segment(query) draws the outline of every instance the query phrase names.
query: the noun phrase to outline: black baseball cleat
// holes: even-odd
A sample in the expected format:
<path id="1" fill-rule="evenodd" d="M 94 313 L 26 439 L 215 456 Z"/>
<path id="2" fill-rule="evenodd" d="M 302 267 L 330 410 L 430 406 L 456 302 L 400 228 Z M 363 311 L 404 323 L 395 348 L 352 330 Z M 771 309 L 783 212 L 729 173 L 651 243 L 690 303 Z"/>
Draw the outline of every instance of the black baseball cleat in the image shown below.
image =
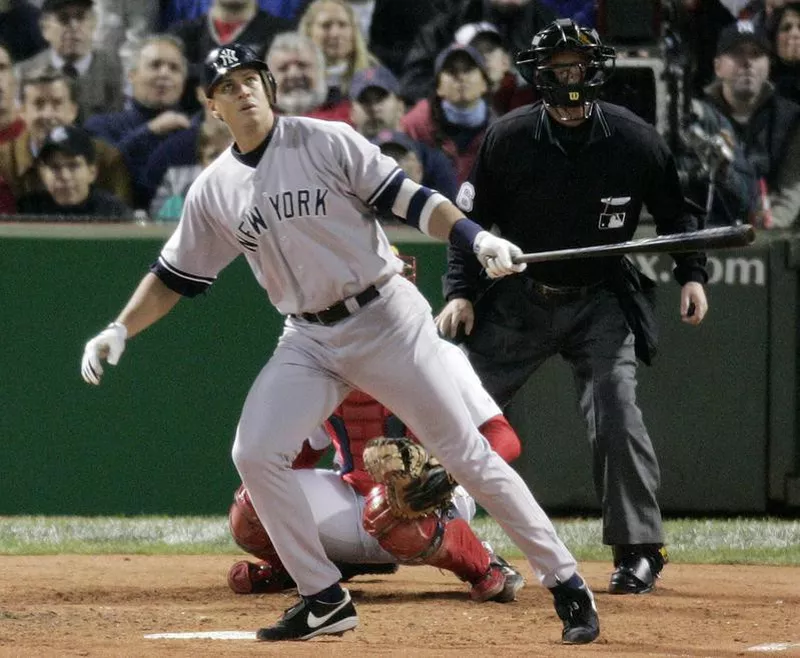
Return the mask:
<path id="1" fill-rule="evenodd" d="M 524 576 L 519 572 L 500 556 L 492 554 L 491 565 L 499 568 L 505 577 L 505 582 L 501 591 L 489 600 L 502 603 L 509 603 L 515 601 L 517 593 L 525 584 Z"/>
<path id="2" fill-rule="evenodd" d="M 358 623 L 358 618 L 348 590 L 343 588 L 343 597 L 339 602 L 329 603 L 310 597 L 302 597 L 298 603 L 287 610 L 275 626 L 259 629 L 256 635 L 258 641 L 285 641 L 308 640 L 323 634 L 341 636 L 344 632 L 355 628 Z"/>
<path id="3" fill-rule="evenodd" d="M 554 597 L 554 604 L 557 614 L 563 623 L 562 640 L 563 644 L 587 644 L 593 642 L 599 635 L 600 629 L 599 620 L 592 593 L 581 577 L 576 573 L 569 580 L 549 589 Z"/>
<path id="4" fill-rule="evenodd" d="M 638 545 L 621 545 L 613 547 L 615 569 L 611 576 L 608 591 L 612 594 L 643 594 L 653 591 L 655 583 L 668 559 L 667 551 L 662 545 L 652 544 L 640 544 Z"/>

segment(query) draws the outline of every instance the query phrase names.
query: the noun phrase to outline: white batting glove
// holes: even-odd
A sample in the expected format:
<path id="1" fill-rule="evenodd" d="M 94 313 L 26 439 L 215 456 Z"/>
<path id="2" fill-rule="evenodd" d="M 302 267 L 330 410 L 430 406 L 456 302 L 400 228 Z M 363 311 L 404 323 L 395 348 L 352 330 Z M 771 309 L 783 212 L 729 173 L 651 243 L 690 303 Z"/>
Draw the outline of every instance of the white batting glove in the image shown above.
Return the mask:
<path id="1" fill-rule="evenodd" d="M 487 231 L 480 231 L 476 236 L 473 243 L 473 248 L 479 261 L 486 271 L 489 277 L 493 279 L 524 271 L 526 267 L 525 263 L 514 264 L 512 258 L 523 254 L 522 250 L 514 244 Z"/>
<path id="2" fill-rule="evenodd" d="M 127 328 L 122 323 L 113 322 L 99 334 L 87 342 L 85 347 L 81 365 L 81 373 L 84 380 L 88 383 L 98 385 L 104 372 L 100 361 L 105 358 L 111 366 L 117 364 L 124 350 L 127 337 Z"/>

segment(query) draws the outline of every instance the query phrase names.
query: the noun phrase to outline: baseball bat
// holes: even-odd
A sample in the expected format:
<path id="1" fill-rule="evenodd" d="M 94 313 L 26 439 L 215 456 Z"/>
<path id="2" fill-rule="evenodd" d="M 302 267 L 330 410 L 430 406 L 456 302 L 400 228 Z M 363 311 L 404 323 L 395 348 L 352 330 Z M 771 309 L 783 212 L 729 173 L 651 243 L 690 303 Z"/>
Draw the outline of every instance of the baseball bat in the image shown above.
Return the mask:
<path id="1" fill-rule="evenodd" d="M 513 259 L 515 263 L 533 263 L 593 257 L 602 257 L 635 253 L 659 252 L 680 253 L 678 252 L 715 250 L 748 246 L 755 238 L 755 231 L 751 225 L 739 225 L 741 226 L 704 229 L 690 232 L 662 235 L 610 244 L 522 254 Z"/>

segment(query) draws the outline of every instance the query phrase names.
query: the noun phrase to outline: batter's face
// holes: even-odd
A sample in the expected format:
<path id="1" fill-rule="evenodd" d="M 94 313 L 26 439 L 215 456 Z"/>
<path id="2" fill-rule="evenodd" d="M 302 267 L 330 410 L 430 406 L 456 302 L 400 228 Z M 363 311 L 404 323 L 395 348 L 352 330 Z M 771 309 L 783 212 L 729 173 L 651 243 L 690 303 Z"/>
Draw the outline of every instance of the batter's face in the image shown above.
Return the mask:
<path id="1" fill-rule="evenodd" d="M 82 203 L 88 198 L 91 186 L 97 176 L 97 169 L 95 165 L 87 163 L 85 157 L 58 152 L 53 152 L 45 162 L 39 164 L 38 170 L 44 186 L 59 205 L 66 206 L 72 206 Z"/>
<path id="2" fill-rule="evenodd" d="M 57 126 L 64 126 L 73 124 L 78 114 L 78 105 L 71 97 L 66 83 L 62 80 L 57 80 L 48 83 L 26 84 L 23 91 L 22 113 L 33 141 L 38 144 L 42 143 L 50 131 Z"/>
<path id="3" fill-rule="evenodd" d="M 242 152 L 247 152 L 262 142 L 271 128 L 274 118 L 264 80 L 257 69 L 243 68 L 232 71 L 226 75 L 214 89 L 212 97 L 207 100 L 209 110 L 215 117 L 224 121 L 228 126 L 237 144 Z M 252 144 L 252 148 L 247 147 Z"/>
<path id="4" fill-rule="evenodd" d="M 757 44 L 749 43 L 741 43 L 728 52 L 717 56 L 714 61 L 716 76 L 721 80 L 724 96 L 730 102 L 747 103 L 755 100 L 761 92 L 769 76 L 770 65 L 768 56 Z"/>
<path id="5" fill-rule="evenodd" d="M 782 16 L 777 30 L 776 47 L 778 57 L 783 61 L 790 64 L 794 64 L 800 61 L 800 13 L 792 9 L 787 9 Z"/>
<path id="6" fill-rule="evenodd" d="M 16 79 L 14 75 L 10 55 L 4 48 L 0 47 L 0 127 L 12 119 L 16 93 Z"/>
<path id="7" fill-rule="evenodd" d="M 183 92 L 187 73 L 185 61 L 181 52 L 171 43 L 164 41 L 154 41 L 143 48 L 135 67 L 130 74 L 134 98 L 144 106 L 153 109 L 166 109 L 177 104 Z"/>
<path id="8" fill-rule="evenodd" d="M 331 2 L 324 4 L 316 14 L 309 28 L 309 36 L 323 51 L 327 63 L 330 64 L 342 61 L 350 57 L 354 50 L 354 26 L 351 22 L 347 9 L 336 3 Z"/>
<path id="9" fill-rule="evenodd" d="M 40 28 L 45 39 L 61 57 L 69 61 L 77 60 L 90 52 L 92 44 L 92 40 L 96 26 L 96 17 L 91 8 L 78 4 L 65 6 L 54 12 L 49 12 L 43 15 L 40 21 Z"/>
<path id="10" fill-rule="evenodd" d="M 456 53 L 447 59 L 438 77 L 437 86 L 437 94 L 440 98 L 449 102 L 458 107 L 467 108 L 476 104 L 488 91 L 488 86 L 483 73 L 474 60 L 467 54 Z"/>

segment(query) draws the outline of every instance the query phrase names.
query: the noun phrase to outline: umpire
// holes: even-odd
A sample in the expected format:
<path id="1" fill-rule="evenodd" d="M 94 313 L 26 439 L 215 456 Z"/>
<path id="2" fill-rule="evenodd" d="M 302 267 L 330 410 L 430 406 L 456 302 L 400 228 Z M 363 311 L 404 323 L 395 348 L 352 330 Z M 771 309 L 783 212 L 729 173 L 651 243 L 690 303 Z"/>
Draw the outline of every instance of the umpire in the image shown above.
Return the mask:
<path id="1" fill-rule="evenodd" d="M 463 325 L 465 350 L 487 389 L 503 407 L 546 359 L 558 353 L 571 364 L 593 454 L 593 479 L 603 515 L 603 542 L 612 546 L 615 567 L 608 590 L 617 594 L 650 592 L 667 559 L 660 511 L 656 497 L 660 479 L 658 462 L 635 398 L 637 357 L 647 362 L 654 351 L 653 309 L 643 288 L 654 285 L 624 258 L 592 258 L 531 264 L 523 274 L 490 282 L 480 276 L 477 260 L 456 248 L 449 248 L 445 290 L 447 304 L 436 320 L 441 333 L 454 339 Z M 595 99 L 614 67 L 615 49 L 603 45 L 595 31 L 561 18 L 534 36 L 531 49 L 517 56 L 518 69 L 540 92 L 543 100 L 509 113 L 490 126 L 469 181 L 462 185 L 456 202 L 475 222 L 504 236 L 528 252 L 616 243 L 632 239 L 643 205 L 647 205 L 660 234 L 697 230 L 697 221 L 686 212 L 673 156 L 655 129 L 624 108 Z M 681 285 L 680 312 L 682 321 L 697 326 L 707 313 L 705 255 L 695 253 L 675 255 L 674 276 Z"/>

